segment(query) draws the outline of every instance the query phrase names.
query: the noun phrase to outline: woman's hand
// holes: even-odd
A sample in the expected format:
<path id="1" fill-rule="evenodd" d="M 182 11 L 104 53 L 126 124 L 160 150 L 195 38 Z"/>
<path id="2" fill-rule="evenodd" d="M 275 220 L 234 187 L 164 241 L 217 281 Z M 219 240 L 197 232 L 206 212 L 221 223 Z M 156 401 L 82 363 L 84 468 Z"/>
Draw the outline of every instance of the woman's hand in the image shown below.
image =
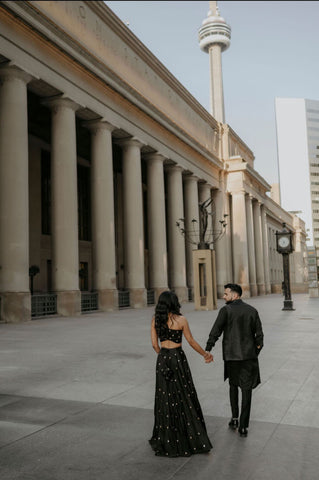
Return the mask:
<path id="1" fill-rule="evenodd" d="M 206 351 L 204 357 L 205 363 L 209 363 L 213 362 L 213 355 L 209 352 Z"/>

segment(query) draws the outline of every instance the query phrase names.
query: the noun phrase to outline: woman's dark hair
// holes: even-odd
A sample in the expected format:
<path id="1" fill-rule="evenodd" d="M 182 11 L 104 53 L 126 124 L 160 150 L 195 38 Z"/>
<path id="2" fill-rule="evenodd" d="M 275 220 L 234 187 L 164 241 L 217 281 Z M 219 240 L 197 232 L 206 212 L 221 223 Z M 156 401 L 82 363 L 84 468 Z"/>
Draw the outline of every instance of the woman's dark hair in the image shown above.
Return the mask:
<path id="1" fill-rule="evenodd" d="M 166 333 L 167 329 L 168 314 L 171 313 L 177 315 L 181 315 L 180 310 L 181 306 L 179 303 L 178 298 L 176 294 L 170 291 L 164 291 L 159 296 L 157 304 L 155 308 L 155 327 L 156 331 L 159 336 Z"/>
<path id="2" fill-rule="evenodd" d="M 242 294 L 242 290 L 241 286 L 237 284 L 232 284 L 231 283 L 224 285 L 225 290 L 227 288 L 228 288 L 233 292 L 239 293 L 238 294 L 241 298 Z"/>

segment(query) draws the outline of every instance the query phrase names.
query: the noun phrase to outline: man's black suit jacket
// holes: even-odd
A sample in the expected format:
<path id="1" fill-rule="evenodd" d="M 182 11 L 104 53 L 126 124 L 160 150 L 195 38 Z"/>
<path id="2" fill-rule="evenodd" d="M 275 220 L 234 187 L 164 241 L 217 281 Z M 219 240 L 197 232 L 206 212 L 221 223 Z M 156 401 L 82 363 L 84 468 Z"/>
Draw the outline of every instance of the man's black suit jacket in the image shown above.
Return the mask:
<path id="1" fill-rule="evenodd" d="M 263 346 L 263 334 L 262 325 L 257 310 L 240 299 L 230 302 L 220 309 L 216 320 L 210 332 L 206 347 L 206 351 L 210 351 L 223 332 L 223 338 L 222 342 L 223 350 L 223 357 L 224 361 L 233 361 L 253 359 L 257 358 L 260 351 Z M 257 346 L 261 347 L 258 350 Z"/>

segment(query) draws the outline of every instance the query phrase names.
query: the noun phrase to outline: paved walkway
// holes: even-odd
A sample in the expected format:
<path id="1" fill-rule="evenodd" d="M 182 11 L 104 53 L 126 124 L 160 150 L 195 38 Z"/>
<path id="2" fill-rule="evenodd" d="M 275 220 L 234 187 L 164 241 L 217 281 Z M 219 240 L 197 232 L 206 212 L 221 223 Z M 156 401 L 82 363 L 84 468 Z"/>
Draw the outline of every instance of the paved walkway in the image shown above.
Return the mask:
<path id="1" fill-rule="evenodd" d="M 0 324 L 0 479 L 5 480 L 208 480 L 319 480 L 319 300 L 300 294 L 293 296 L 295 311 L 282 311 L 283 297 L 277 294 L 247 300 L 259 310 L 265 333 L 265 346 L 260 356 L 262 383 L 254 392 L 249 437 L 243 438 L 227 428 L 230 413 L 227 384 L 223 382 L 223 364 L 221 356 L 221 341 L 214 348 L 215 362 L 208 365 L 185 343 L 184 348 L 190 364 L 209 433 L 214 448 L 209 454 L 173 459 L 155 457 L 148 444 L 153 424 L 154 373 L 156 356 L 151 347 L 149 337 L 150 324 L 153 308 L 120 311 L 109 314 L 98 313 L 75 318 L 47 318 L 16 325 Z M 193 304 L 186 304 L 181 311 L 188 317 L 194 337 L 204 346 L 216 312 L 195 312 Z"/>

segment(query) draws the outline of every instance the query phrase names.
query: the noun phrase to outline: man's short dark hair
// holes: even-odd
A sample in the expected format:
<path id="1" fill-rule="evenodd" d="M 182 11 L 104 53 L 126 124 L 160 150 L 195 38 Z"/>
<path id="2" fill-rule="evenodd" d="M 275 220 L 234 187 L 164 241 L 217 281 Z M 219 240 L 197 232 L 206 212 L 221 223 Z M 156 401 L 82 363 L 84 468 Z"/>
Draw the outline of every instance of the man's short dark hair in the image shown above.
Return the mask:
<path id="1" fill-rule="evenodd" d="M 240 285 L 238 284 L 233 284 L 229 283 L 225 285 L 224 284 L 224 289 L 229 288 L 232 292 L 236 292 L 241 298 L 242 294 L 242 289 Z"/>

